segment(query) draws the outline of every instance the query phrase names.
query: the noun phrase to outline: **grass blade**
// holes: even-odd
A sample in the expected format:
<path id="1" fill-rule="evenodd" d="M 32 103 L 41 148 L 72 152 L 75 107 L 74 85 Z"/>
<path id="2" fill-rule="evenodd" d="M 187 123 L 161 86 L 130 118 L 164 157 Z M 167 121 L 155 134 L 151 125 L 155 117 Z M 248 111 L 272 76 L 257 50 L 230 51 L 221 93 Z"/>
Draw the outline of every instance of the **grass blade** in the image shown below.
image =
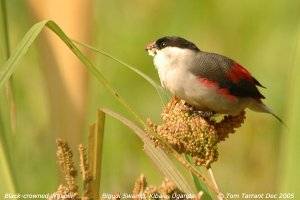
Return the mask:
<path id="1" fill-rule="evenodd" d="M 170 159 L 163 150 L 159 147 L 154 147 L 154 146 L 151 141 L 147 138 L 145 132 L 135 124 L 126 118 L 114 112 L 107 109 L 103 109 L 103 112 L 115 118 L 127 126 L 138 135 L 145 145 L 145 151 L 153 161 L 161 172 L 166 176 L 174 183 L 176 184 L 176 186 L 186 193 L 189 194 L 195 193 L 194 192 L 189 185 L 181 173 L 179 172 Z"/>
<path id="2" fill-rule="evenodd" d="M 14 110 L 10 110 L 14 104 L 12 97 L 11 83 L 10 81 L 6 88 L 0 88 L 0 148 L 0 175 L 1 179 L 0 196 L 4 197 L 5 193 L 12 193 L 12 194 L 16 193 L 16 180 L 14 172 L 12 169 L 11 156 L 9 152 L 8 145 L 8 141 L 9 137 L 11 137 L 15 123 L 15 121 L 13 117 L 15 113 Z M 3 58 L 8 59 L 10 54 L 10 50 L 7 19 L 7 15 L 6 2 L 5 0 L 0 0 L 0 8 L 1 12 L 0 23 L 1 36 L 1 47 L 3 47 L 3 51 L 0 57 L 0 61 Z M 13 125 L 10 128 L 9 124 Z"/>
<path id="3" fill-rule="evenodd" d="M 96 123 L 91 126 L 89 132 L 88 142 L 89 146 L 88 159 L 89 169 L 89 173 L 90 171 L 92 176 L 91 185 L 91 194 L 93 195 L 93 199 L 99 199 L 100 185 L 101 175 L 102 153 L 103 141 L 104 133 L 105 115 L 102 111 L 98 110 L 98 115 Z"/>
<path id="4" fill-rule="evenodd" d="M 8 22 L 7 15 L 6 2 L 5 0 L 1 0 L 0 5 L 2 13 L 2 17 L 0 17 L 2 30 L 3 30 L 3 40 L 2 44 L 4 45 L 4 49 L 5 59 L 8 59 L 10 56 L 10 40 L 8 32 Z M 6 93 L 7 99 L 8 97 L 10 112 L 10 118 L 11 118 L 10 122 L 12 130 L 12 133 L 15 133 L 16 129 L 16 109 L 14 97 L 13 84 L 13 77 L 11 77 L 7 85 Z"/>
<path id="5" fill-rule="evenodd" d="M 6 141 L 7 141 L 4 133 L 10 133 L 10 130 L 6 130 L 8 129 L 7 123 L 8 124 L 9 119 L 6 119 L 9 117 L 5 117 L 6 112 L 7 111 L 3 111 L 7 109 L 1 109 L 0 118 L 0 163 L 1 161 L 0 170 L 1 184 L 0 191 L 0 195 L 3 197 L 5 193 L 12 193 L 12 194 L 16 193 L 16 187 L 15 176 L 13 172 L 11 163 L 9 157 L 10 159 L 10 153 L 9 155 L 8 147 Z M 0 107 L 3 108 L 7 108 L 8 105 L 3 106 L 4 98 L 2 98 L 6 96 L 2 96 L 1 98 L 0 96 Z M 3 90 L 1 88 L 2 92 L 1 92 L 3 95 Z M 12 134 L 6 134 L 10 136 Z M 8 113 L 6 116 L 9 116 Z"/>
<path id="6" fill-rule="evenodd" d="M 67 36 L 60 28 L 56 23 L 52 21 L 48 21 L 46 25 L 47 27 L 57 34 L 57 36 L 61 38 L 61 39 L 70 49 L 81 61 L 93 75 L 102 85 L 109 92 L 117 99 L 132 116 L 138 121 L 141 125 L 146 126 L 146 125 L 139 115 L 135 112 L 121 96 L 110 84 L 105 78 L 102 74 L 89 60 L 77 47 Z"/>
<path id="7" fill-rule="evenodd" d="M 205 184 L 204 184 L 192 173 L 191 173 L 193 180 L 194 183 L 198 192 L 201 191 L 205 192 L 204 193 L 202 197 L 203 200 L 212 200 L 212 195 L 211 193 Z M 191 164 L 193 163 L 193 160 L 186 154 L 184 154 L 185 157 L 187 161 Z M 200 174 L 202 172 L 200 167 L 196 167 Z"/>
<path id="8" fill-rule="evenodd" d="M 158 84 L 148 76 L 147 75 L 136 68 L 117 58 L 109 54 L 104 51 L 97 48 L 91 46 L 87 44 L 75 40 L 71 40 L 75 43 L 85 47 L 91 50 L 101 54 L 117 62 L 131 70 L 137 74 L 142 77 L 152 85 L 156 90 L 163 104 L 166 104 L 169 100 L 169 95 L 166 91 L 166 90 L 161 87 L 162 86 Z"/>
<path id="9" fill-rule="evenodd" d="M 5 51 L 4 49 L 5 54 L 5 58 L 8 58 L 10 55 L 10 50 L 9 39 L 7 17 L 6 0 L 1 0 L 1 6 L 0 4 L 1 8 L 2 15 L 1 18 L 1 23 L 3 30 L 2 28 L 3 32 L 3 43 L 5 47 L 4 46 Z"/>
<path id="10" fill-rule="evenodd" d="M 0 89 L 4 84 L 10 77 L 15 70 L 16 67 L 21 58 L 26 54 L 29 48 L 35 40 L 48 21 L 47 20 L 34 24 L 30 29 L 25 35 L 19 44 L 16 49 L 16 52 L 11 55 L 11 56 L 3 66 L 0 70 Z"/>
<path id="11" fill-rule="evenodd" d="M 50 20 L 46 20 L 39 22 L 32 26 L 27 32 L 21 41 L 18 45 L 15 53 L 13 53 L 0 70 L 0 89 L 9 78 L 15 70 L 18 63 L 27 52 L 32 44 L 40 33 L 44 27 L 51 29 L 70 49 L 82 62 L 87 68 L 94 76 L 104 87 L 106 89 L 128 110 L 138 121 L 138 122 L 144 126 L 146 126 L 144 122 L 131 108 L 127 103 L 116 91 L 109 83 L 101 73 L 88 59 L 75 45 L 60 28 L 56 23 Z"/>

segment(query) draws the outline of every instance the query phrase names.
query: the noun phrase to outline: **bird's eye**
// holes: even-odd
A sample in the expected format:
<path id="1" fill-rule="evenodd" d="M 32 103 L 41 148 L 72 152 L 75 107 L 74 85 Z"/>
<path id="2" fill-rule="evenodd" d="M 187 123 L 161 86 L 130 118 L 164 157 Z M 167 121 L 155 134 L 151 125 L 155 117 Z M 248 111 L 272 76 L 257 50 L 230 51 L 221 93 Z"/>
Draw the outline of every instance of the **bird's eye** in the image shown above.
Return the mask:
<path id="1" fill-rule="evenodd" d="M 166 43 L 164 42 L 162 42 L 161 45 L 162 47 L 166 47 Z"/>

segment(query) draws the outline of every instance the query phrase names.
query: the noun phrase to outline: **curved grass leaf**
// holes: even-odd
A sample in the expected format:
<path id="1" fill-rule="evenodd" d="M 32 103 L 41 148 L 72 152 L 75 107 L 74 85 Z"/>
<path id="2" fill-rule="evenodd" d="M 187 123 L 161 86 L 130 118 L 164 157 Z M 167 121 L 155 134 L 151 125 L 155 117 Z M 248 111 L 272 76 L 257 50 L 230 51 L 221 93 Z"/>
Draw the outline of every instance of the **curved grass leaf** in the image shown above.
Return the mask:
<path id="1" fill-rule="evenodd" d="M 104 51 L 97 48 L 91 46 L 87 44 L 74 40 L 72 40 L 73 42 L 85 47 L 91 50 L 99 53 L 117 62 L 131 70 L 136 73 L 150 83 L 156 90 L 159 95 L 161 100 L 163 104 L 166 104 L 169 100 L 169 95 L 166 91 L 166 90 L 161 87 L 162 86 L 158 84 L 148 76 L 147 75 L 136 68 L 117 58 L 109 54 Z"/>
<path id="2" fill-rule="evenodd" d="M 11 56 L 3 66 L 0 70 L 0 88 L 3 87 L 4 83 L 8 80 L 14 71 L 21 58 L 26 54 L 29 48 L 35 40 L 38 35 L 39 35 L 41 31 L 45 26 L 48 21 L 46 20 L 38 23 L 31 27 L 29 31 L 27 32 L 19 44 L 16 49 L 16 52 L 11 55 Z"/>
<path id="3" fill-rule="evenodd" d="M 127 103 L 115 90 L 109 83 L 101 73 L 88 59 L 75 45 L 60 28 L 56 23 L 50 20 L 46 20 L 39 22 L 32 26 L 27 32 L 17 47 L 15 52 L 11 56 L 0 70 L 0 89 L 9 78 L 15 70 L 16 67 L 20 60 L 27 52 L 29 48 L 43 29 L 45 27 L 50 29 L 58 35 L 61 39 L 70 49 L 82 62 L 99 82 L 132 114 L 139 122 L 141 124 L 145 126 L 144 122 L 131 108 Z"/>
<path id="4" fill-rule="evenodd" d="M 183 176 L 177 169 L 170 159 L 163 150 L 159 147 L 155 147 L 152 143 L 146 136 L 146 134 L 144 130 L 143 130 L 131 121 L 124 117 L 120 115 L 119 114 L 107 109 L 102 109 L 102 111 L 118 120 L 124 124 L 132 130 L 143 141 L 145 145 L 145 151 L 152 160 L 156 165 L 160 171 L 174 183 L 179 188 L 183 191 L 188 194 L 193 194 L 194 192 L 193 191 Z"/>
<path id="5" fill-rule="evenodd" d="M 109 92 L 124 106 L 127 110 L 141 125 L 146 126 L 145 122 L 141 119 L 141 118 L 128 104 L 121 96 L 111 85 L 97 68 L 97 67 L 92 64 L 89 60 L 67 36 L 60 28 L 56 23 L 51 20 L 47 22 L 46 26 L 56 33 L 58 37 L 60 37 L 62 40 L 70 49 L 81 61 L 93 75 L 102 85 Z"/>

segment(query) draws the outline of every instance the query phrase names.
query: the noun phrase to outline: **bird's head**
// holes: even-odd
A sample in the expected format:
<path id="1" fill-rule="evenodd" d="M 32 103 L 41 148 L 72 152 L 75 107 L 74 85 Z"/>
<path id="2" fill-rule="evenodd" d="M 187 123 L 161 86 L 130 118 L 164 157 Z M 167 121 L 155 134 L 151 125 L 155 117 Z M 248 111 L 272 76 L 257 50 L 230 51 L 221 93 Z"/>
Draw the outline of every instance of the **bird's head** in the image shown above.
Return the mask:
<path id="1" fill-rule="evenodd" d="M 174 49 L 178 49 L 183 50 L 181 49 L 186 49 L 194 51 L 200 51 L 198 47 L 193 43 L 183 38 L 175 36 L 168 36 L 160 38 L 159 39 L 155 41 L 150 43 L 146 46 L 145 50 L 148 51 L 149 55 L 154 57 L 155 56 L 156 56 L 158 52 L 162 50 L 167 51 Z"/>

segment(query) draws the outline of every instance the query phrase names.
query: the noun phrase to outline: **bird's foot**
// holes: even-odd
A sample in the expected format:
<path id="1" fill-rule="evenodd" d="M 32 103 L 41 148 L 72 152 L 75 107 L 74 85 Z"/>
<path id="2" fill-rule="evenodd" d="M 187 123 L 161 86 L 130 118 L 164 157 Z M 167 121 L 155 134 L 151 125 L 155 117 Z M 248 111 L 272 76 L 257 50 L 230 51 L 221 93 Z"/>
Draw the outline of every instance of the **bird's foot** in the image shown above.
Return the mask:
<path id="1" fill-rule="evenodd" d="M 192 113 L 193 114 L 201 116 L 203 118 L 208 119 L 215 115 L 216 113 L 212 111 L 205 111 L 197 110 L 193 110 Z"/>
<path id="2" fill-rule="evenodd" d="M 213 111 L 206 111 L 200 110 L 184 101 L 185 100 L 181 100 L 183 102 L 181 103 L 183 103 L 188 106 L 189 111 L 191 114 L 192 115 L 197 115 L 201 117 L 206 119 L 210 119 L 212 117 L 217 113 Z M 176 98 L 175 96 L 175 100 L 180 100 L 177 96 Z"/>

